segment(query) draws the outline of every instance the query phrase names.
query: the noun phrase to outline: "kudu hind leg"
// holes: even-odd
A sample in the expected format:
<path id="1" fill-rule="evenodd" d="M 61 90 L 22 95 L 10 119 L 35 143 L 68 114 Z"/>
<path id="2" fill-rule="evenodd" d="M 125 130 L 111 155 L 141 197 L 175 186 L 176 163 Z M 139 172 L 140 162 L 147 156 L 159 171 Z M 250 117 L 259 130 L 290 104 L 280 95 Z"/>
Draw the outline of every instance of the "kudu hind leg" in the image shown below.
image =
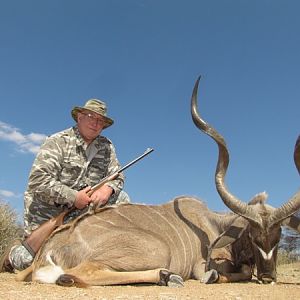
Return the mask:
<path id="1" fill-rule="evenodd" d="M 101 285 L 120 285 L 124 284 L 145 283 L 152 283 L 171 286 L 182 286 L 183 284 L 182 278 L 163 269 L 158 269 L 142 271 L 121 272 L 107 269 L 97 263 L 85 262 L 71 269 L 65 270 L 65 274 L 61 275 L 57 280 L 56 283 L 60 285 L 67 286 L 77 286 L 82 287 L 92 285 L 90 286 Z"/>

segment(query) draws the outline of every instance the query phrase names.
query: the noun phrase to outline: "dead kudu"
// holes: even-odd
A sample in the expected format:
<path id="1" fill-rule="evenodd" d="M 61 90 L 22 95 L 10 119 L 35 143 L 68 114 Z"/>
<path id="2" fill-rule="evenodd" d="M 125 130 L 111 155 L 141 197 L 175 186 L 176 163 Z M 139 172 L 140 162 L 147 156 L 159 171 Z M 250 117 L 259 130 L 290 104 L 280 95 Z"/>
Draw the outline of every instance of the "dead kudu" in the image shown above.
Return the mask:
<path id="1" fill-rule="evenodd" d="M 215 177 L 216 187 L 224 203 L 233 212 L 227 213 L 216 213 L 211 211 L 198 199 L 186 196 L 179 197 L 168 203 L 158 206 L 131 204 L 98 209 L 95 213 L 80 216 L 71 223 L 59 227 L 45 242 L 36 256 L 32 266 L 18 274 L 18 280 L 30 280 L 67 286 L 110 285 L 137 283 L 152 283 L 171 286 L 181 286 L 186 279 L 199 279 L 206 283 L 221 282 L 231 282 L 251 280 L 255 266 L 259 282 L 268 283 L 276 281 L 276 260 L 278 245 L 281 235 L 281 225 L 286 225 L 300 232 L 300 220 L 293 215 L 300 207 L 300 191 L 278 209 L 265 204 L 267 195 L 263 193 L 257 195 L 248 203 L 242 202 L 228 191 L 224 181 L 229 161 L 229 154 L 223 137 L 201 118 L 197 110 L 197 99 L 198 79 L 193 90 L 191 109 L 193 121 L 200 130 L 212 137 L 218 146 L 219 154 Z M 300 149 L 296 147 L 297 154 L 298 158 Z"/>

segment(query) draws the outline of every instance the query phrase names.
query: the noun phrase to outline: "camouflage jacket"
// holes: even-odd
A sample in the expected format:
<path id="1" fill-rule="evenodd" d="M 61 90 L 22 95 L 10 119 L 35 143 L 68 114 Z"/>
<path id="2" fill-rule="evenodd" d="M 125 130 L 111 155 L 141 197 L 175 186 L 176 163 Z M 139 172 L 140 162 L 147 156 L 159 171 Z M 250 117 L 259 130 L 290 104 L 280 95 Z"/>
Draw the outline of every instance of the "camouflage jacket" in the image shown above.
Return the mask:
<path id="1" fill-rule="evenodd" d="M 59 214 L 66 207 L 72 207 L 74 203 L 77 191 L 85 184 L 92 186 L 96 184 L 103 178 L 113 173 L 119 169 L 120 165 L 116 156 L 115 149 L 112 143 L 105 137 L 99 136 L 87 147 L 79 133 L 77 126 L 64 130 L 48 137 L 41 147 L 34 161 L 29 177 L 28 185 L 24 198 L 24 223 L 26 235 L 50 218 Z M 122 173 L 118 178 L 107 184 L 114 189 L 114 195 L 109 199 L 109 204 L 113 204 L 123 186 L 124 178 Z"/>

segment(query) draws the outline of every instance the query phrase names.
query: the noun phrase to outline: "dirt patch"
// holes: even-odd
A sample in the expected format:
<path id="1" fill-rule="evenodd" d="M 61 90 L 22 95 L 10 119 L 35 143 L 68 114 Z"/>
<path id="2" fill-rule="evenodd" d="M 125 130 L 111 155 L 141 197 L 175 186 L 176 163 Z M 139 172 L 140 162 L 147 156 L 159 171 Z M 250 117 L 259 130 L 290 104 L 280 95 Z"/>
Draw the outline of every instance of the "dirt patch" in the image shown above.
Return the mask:
<path id="1" fill-rule="evenodd" d="M 32 300 L 39 299 L 43 300 L 72 299 L 90 300 L 94 299 L 101 300 L 179 300 L 214 299 L 236 299 L 234 300 L 249 299 L 283 299 L 296 300 L 300 299 L 300 262 L 287 265 L 282 265 L 278 267 L 278 283 L 274 285 L 261 285 L 253 282 L 247 283 L 218 284 L 212 285 L 206 285 L 194 280 L 188 280 L 183 288 L 172 288 L 149 285 L 137 286 L 116 286 L 94 287 L 85 289 L 77 288 L 65 288 L 54 285 L 32 283 L 16 282 L 14 274 L 0 273 L 0 299 L 5 299 Z"/>

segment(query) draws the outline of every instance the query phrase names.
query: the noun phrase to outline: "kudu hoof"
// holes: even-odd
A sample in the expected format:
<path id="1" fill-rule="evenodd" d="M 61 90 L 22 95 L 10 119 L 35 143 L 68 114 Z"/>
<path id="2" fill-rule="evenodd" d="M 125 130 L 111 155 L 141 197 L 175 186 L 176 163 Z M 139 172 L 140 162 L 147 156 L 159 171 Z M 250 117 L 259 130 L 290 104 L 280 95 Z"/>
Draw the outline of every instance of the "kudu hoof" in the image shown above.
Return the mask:
<path id="1" fill-rule="evenodd" d="M 68 287 L 74 286 L 75 283 L 73 278 L 67 274 L 63 274 L 61 275 L 60 275 L 56 282 L 57 285 Z"/>
<path id="2" fill-rule="evenodd" d="M 160 275 L 160 279 L 158 283 L 158 285 L 162 286 L 166 286 L 174 288 L 182 287 L 184 286 L 183 279 L 178 275 L 173 273 L 166 270 L 161 270 L 159 274 Z"/>
<path id="3" fill-rule="evenodd" d="M 219 277 L 218 272 L 216 270 L 212 269 L 208 271 L 204 274 L 204 275 L 201 281 L 202 283 L 209 284 L 217 282 L 217 281 Z"/>
<path id="4" fill-rule="evenodd" d="M 79 278 L 75 276 L 68 274 L 61 274 L 56 281 L 56 284 L 61 286 L 68 287 L 73 287 L 73 286 L 81 288 L 87 288 L 89 285 L 83 281 Z"/>

